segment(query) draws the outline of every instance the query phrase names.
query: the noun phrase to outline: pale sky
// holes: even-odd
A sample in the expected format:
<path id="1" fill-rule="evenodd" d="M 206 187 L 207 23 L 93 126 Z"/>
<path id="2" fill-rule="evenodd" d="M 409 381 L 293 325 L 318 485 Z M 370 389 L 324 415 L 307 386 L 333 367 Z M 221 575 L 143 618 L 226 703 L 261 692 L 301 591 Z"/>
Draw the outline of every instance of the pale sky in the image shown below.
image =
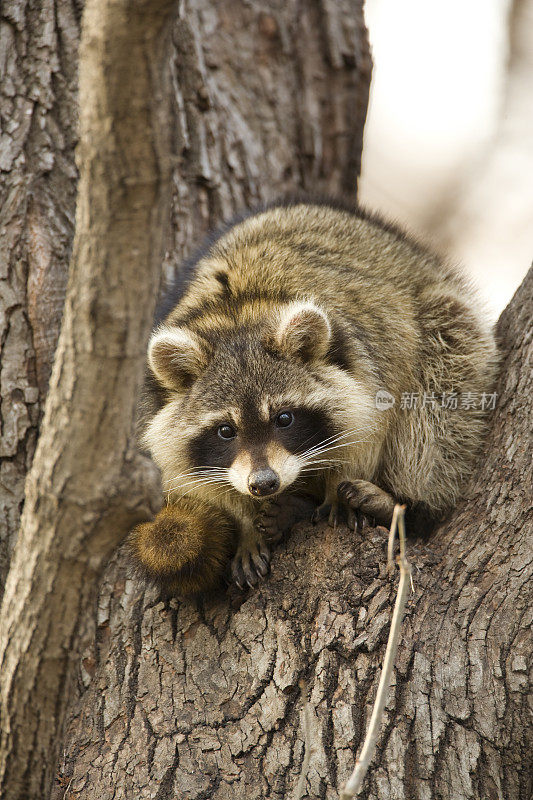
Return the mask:
<path id="1" fill-rule="evenodd" d="M 533 0 L 524 2 L 513 55 L 511 82 L 507 76 L 509 53 L 508 21 L 511 0 L 366 0 L 366 15 L 375 64 L 363 155 L 360 201 L 422 234 L 455 261 L 462 262 L 477 283 L 494 319 L 508 302 L 533 258 Z"/>

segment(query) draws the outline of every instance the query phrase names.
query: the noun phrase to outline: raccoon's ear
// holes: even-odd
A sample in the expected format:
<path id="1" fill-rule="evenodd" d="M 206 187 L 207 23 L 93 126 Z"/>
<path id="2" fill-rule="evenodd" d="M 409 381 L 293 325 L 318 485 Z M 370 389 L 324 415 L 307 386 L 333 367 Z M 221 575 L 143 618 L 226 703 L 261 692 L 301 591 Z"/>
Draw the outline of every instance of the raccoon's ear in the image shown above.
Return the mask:
<path id="1" fill-rule="evenodd" d="M 296 301 L 283 308 L 277 319 L 271 343 L 278 351 L 290 356 L 296 356 L 305 361 L 311 361 L 323 357 L 326 353 L 329 347 L 331 335 L 331 327 L 326 313 L 310 301 Z"/>
<path id="2" fill-rule="evenodd" d="M 196 380 L 207 366 L 207 359 L 205 351 L 199 338 L 186 329 L 175 327 L 164 327 L 154 332 L 149 342 L 148 349 L 148 360 L 150 368 L 159 382 L 166 388 L 176 390 L 185 390 Z"/>

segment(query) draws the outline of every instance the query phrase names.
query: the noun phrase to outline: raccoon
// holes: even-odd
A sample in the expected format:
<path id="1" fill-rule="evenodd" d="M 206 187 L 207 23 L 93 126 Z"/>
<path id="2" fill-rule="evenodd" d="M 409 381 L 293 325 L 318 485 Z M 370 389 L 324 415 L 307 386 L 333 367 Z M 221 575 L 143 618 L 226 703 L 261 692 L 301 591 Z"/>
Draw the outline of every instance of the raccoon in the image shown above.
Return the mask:
<path id="1" fill-rule="evenodd" d="M 148 348 L 149 371 L 141 439 L 160 468 L 168 504 L 153 522 L 137 527 L 129 540 L 138 563 L 172 592 L 189 593 L 214 588 L 231 558 L 231 575 L 238 587 L 254 586 L 269 572 L 270 544 L 281 534 L 283 512 L 307 496 L 316 507 L 314 519 L 327 515 L 333 525 L 343 518 L 352 529 L 368 521 L 389 526 L 396 501 L 405 503 L 407 531 L 428 530 L 447 515 L 463 491 L 481 440 L 497 360 L 495 343 L 474 292 L 464 276 L 399 229 L 372 214 L 329 201 L 300 200 L 275 203 L 240 218 L 215 235 L 181 275 L 180 285 L 168 292 Z"/>

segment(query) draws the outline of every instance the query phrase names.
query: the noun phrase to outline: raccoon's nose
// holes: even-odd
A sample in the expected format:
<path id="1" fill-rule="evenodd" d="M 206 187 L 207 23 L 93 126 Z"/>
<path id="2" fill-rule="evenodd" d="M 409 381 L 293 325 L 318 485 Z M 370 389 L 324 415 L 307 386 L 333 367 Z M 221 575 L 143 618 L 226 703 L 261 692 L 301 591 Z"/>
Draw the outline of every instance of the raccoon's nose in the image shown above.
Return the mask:
<path id="1" fill-rule="evenodd" d="M 248 478 L 248 486 L 251 493 L 255 496 L 267 496 L 273 494 L 279 489 L 280 483 L 278 475 L 271 468 L 262 468 L 253 471 Z"/>

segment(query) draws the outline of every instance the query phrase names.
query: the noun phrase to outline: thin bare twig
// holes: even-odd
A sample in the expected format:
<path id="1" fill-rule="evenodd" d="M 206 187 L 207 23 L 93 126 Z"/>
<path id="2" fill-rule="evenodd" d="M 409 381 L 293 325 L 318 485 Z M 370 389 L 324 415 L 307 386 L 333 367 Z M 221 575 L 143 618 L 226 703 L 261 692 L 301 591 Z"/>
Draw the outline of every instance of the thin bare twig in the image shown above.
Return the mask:
<path id="1" fill-rule="evenodd" d="M 401 626 L 411 578 L 411 567 L 405 556 L 405 541 L 404 506 L 396 505 L 390 530 L 388 549 L 388 567 L 393 566 L 393 549 L 394 539 L 397 526 L 399 531 L 400 553 L 398 560 L 400 571 L 400 579 L 382 671 L 367 734 L 353 772 L 341 793 L 341 800 L 351 800 L 359 793 L 374 753 L 381 725 L 384 707 L 386 702 L 397 650 Z"/>

